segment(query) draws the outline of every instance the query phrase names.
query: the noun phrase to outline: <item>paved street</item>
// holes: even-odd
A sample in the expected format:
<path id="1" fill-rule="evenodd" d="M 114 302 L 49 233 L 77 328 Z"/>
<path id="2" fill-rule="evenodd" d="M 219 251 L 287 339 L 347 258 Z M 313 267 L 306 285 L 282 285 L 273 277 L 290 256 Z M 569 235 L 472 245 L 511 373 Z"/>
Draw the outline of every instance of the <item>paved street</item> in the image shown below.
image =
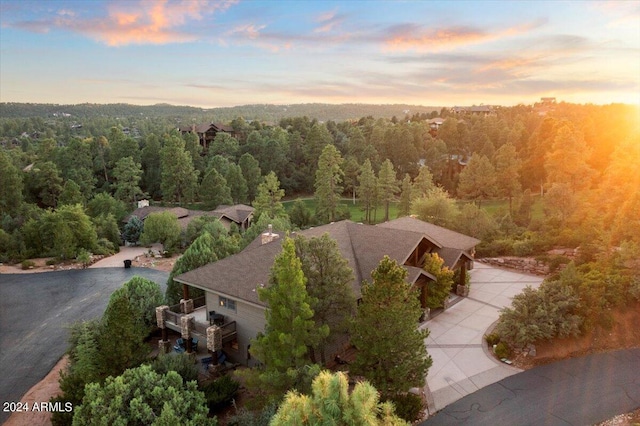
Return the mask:
<path id="1" fill-rule="evenodd" d="M 428 353 L 432 356 L 433 364 L 428 373 L 427 380 L 431 395 L 430 412 L 438 411 L 468 394 L 516 373 L 520 370 L 500 362 L 488 354 L 485 348 L 483 337 L 487 330 L 498 318 L 500 309 L 510 305 L 514 295 L 518 294 L 527 286 L 538 287 L 542 281 L 542 277 L 519 273 L 509 270 L 492 267 L 475 261 L 474 268 L 470 273 L 471 284 L 469 297 L 463 299 L 422 326 L 430 329 L 430 335 L 425 341 Z"/>
<path id="2" fill-rule="evenodd" d="M 102 315 L 112 292 L 123 283 L 135 275 L 140 275 L 158 282 L 164 290 L 168 273 L 142 268 L 95 268 L 83 270 L 72 270 L 30 274 L 0 274 L 0 401 L 18 401 L 27 391 L 47 374 L 63 355 L 67 348 L 68 325 L 76 321 L 92 319 Z M 4 422 L 8 417 L 8 413 L 0 412 L 0 422 Z"/>
<path id="3" fill-rule="evenodd" d="M 535 368 L 509 377 L 473 393 L 448 406 L 433 417 L 422 423 L 421 426 L 466 425 L 482 426 L 509 425 L 563 425 L 591 425 L 605 420 L 619 414 L 629 412 L 640 407 L 640 349 L 629 349 L 570 359 Z"/>

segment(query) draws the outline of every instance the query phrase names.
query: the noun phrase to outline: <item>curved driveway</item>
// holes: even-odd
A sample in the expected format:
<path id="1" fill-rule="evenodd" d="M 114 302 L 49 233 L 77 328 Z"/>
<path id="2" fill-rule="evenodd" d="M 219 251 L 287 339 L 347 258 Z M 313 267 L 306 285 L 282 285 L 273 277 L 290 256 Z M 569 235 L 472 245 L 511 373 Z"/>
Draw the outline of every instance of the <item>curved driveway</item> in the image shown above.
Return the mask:
<path id="1" fill-rule="evenodd" d="M 87 320 L 99 317 L 103 314 L 112 292 L 135 275 L 139 275 L 159 283 L 164 291 L 168 273 L 144 268 L 92 268 L 94 269 L 58 271 L 34 274 L 0 274 L 0 402 L 18 401 L 31 387 L 44 378 L 66 351 L 68 332 L 67 326 L 79 320 Z M 7 419 L 9 413 L 0 412 L 0 424 Z"/>
<path id="2" fill-rule="evenodd" d="M 562 361 L 535 368 L 509 377 L 473 393 L 449 405 L 433 417 L 422 423 L 421 426 L 459 425 L 463 424 L 477 426 L 492 425 L 591 425 L 605 420 L 619 414 L 629 412 L 640 407 L 640 348 L 596 354 Z"/>

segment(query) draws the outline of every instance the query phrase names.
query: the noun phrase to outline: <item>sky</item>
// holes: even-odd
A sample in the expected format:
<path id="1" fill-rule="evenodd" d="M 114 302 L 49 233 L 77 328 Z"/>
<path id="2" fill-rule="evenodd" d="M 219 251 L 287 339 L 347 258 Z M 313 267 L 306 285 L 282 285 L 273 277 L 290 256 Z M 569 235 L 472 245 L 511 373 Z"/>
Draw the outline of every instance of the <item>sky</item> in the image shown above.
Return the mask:
<path id="1" fill-rule="evenodd" d="M 444 1 L 262 1 L 258 0 L 48 1 L 0 0 L 0 101 L 68 104 L 83 103 L 175 104 L 209 108 L 251 104 L 340 103 L 411 104 L 429 106 L 534 104 L 541 97 L 556 97 L 558 101 L 601 104 L 618 103 L 640 104 L 640 1 Z"/>

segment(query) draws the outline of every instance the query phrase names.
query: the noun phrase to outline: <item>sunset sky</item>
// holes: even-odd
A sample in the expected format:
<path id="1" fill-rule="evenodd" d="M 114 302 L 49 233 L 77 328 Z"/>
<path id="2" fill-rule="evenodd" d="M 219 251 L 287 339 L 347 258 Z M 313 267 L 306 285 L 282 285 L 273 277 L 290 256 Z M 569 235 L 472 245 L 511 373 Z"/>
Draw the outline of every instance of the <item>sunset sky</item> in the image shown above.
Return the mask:
<path id="1" fill-rule="evenodd" d="M 544 95 L 568 102 L 606 104 L 616 102 L 640 104 L 640 1 L 602 2 L 449 1 L 241 1 L 159 1 L 38 1 L 0 0 L 0 102 L 173 104 L 213 107 L 266 103 L 401 103 L 437 106 L 534 103 Z"/>

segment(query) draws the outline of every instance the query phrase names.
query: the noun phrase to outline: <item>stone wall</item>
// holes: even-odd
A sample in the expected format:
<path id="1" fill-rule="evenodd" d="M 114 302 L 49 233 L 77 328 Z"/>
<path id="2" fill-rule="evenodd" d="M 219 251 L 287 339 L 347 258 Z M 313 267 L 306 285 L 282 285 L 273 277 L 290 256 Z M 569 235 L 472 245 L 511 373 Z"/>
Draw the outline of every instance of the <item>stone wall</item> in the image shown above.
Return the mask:
<path id="1" fill-rule="evenodd" d="M 549 266 L 545 265 L 546 264 L 533 258 L 523 257 L 501 257 L 497 258 L 488 258 L 476 259 L 476 261 L 495 266 L 513 269 L 527 273 L 544 276 L 549 274 Z"/>

